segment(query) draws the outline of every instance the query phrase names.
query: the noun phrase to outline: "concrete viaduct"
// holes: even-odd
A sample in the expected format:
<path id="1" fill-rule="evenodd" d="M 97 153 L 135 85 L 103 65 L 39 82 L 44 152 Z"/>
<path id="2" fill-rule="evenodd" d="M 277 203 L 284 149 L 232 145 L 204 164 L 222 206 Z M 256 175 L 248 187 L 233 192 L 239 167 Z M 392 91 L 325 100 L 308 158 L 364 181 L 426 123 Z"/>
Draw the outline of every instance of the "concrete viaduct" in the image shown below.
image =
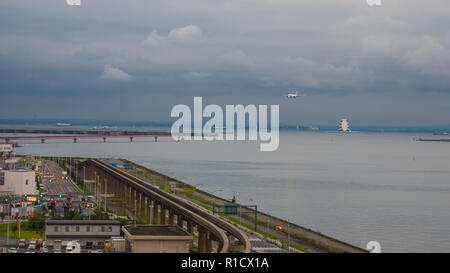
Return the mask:
<path id="1" fill-rule="evenodd" d="M 232 252 L 237 250 L 247 253 L 251 251 L 251 246 L 248 237 L 238 228 L 206 210 L 194 204 L 162 190 L 152 185 L 114 167 L 100 160 L 95 159 L 91 159 L 78 165 L 78 169 L 85 168 L 86 179 L 98 181 L 100 187 L 106 196 L 112 195 L 122 200 L 127 208 L 131 211 L 135 211 L 136 217 L 148 224 L 176 225 L 186 228 L 188 233 L 193 234 L 195 230 L 198 234 L 198 250 L 202 253 L 208 253 L 212 251 L 212 240 L 217 242 L 217 252 L 224 253 Z M 236 246 L 231 246 L 230 241 L 234 238 L 238 239 L 240 245 Z"/>

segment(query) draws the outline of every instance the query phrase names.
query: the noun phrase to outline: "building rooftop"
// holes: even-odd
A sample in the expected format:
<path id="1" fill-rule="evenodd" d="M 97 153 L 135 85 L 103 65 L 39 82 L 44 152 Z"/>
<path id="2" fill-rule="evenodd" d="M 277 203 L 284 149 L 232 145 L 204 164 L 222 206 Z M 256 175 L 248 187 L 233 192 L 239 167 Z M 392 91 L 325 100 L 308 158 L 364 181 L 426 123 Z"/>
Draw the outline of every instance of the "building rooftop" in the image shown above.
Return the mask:
<path id="1" fill-rule="evenodd" d="M 191 236 L 191 235 L 180 228 L 176 226 L 172 226 L 148 225 L 144 226 L 140 225 L 135 226 L 125 226 L 124 228 L 130 235 L 135 236 Z"/>
<path id="2" fill-rule="evenodd" d="M 47 220 L 45 225 L 120 225 L 120 221 L 110 220 Z"/>

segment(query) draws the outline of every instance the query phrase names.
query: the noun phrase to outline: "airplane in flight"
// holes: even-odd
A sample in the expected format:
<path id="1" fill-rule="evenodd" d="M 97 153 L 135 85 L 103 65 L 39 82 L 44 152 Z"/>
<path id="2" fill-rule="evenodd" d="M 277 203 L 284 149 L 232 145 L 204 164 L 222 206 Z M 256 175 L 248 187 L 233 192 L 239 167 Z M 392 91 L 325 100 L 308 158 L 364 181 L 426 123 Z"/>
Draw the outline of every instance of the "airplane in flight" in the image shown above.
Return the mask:
<path id="1" fill-rule="evenodd" d="M 292 99 L 294 99 L 298 97 L 299 96 L 298 91 L 294 92 L 296 93 L 289 93 L 286 95 L 285 96 L 290 99 L 294 98 Z M 305 96 L 307 95 L 305 94 L 301 94 L 300 96 L 304 97 Z"/>

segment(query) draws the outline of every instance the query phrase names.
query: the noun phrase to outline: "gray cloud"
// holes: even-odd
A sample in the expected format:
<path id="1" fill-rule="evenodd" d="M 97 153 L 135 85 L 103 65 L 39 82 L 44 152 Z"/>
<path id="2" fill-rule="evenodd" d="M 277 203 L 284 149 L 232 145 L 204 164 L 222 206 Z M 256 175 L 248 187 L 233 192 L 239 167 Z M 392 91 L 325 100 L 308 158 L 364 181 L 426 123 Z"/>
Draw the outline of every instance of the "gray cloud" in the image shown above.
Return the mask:
<path id="1" fill-rule="evenodd" d="M 370 102 L 380 101 L 380 115 L 396 115 L 395 123 L 418 123 L 416 111 L 421 110 L 426 117 L 450 125 L 450 107 L 442 107 L 442 99 L 450 95 L 450 33 L 448 29 L 450 6 L 446 0 L 423 1 L 419 0 L 399 0 L 383 1 L 383 6 L 375 8 L 367 6 L 364 0 L 337 1 L 333 0 L 300 1 L 288 0 L 189 0 L 155 1 L 84 0 L 80 6 L 70 7 L 63 1 L 24 1 L 2 0 L 0 7 L 0 96 L 9 98 L 18 103 L 32 103 L 36 96 L 61 99 L 72 97 L 72 104 L 87 105 L 73 97 L 96 98 L 111 94 L 115 96 L 145 97 L 150 96 L 182 96 L 186 98 L 196 94 L 217 98 L 221 102 L 258 95 L 276 103 L 281 95 L 292 89 L 299 89 L 308 93 L 307 100 L 316 104 L 316 108 L 300 104 L 291 109 L 291 105 L 285 105 L 285 119 L 290 122 L 305 119 L 315 122 L 328 122 L 343 114 L 366 118 L 359 121 L 376 122 L 369 117 L 378 113 Z M 13 111 L 4 111 L 1 115 L 13 115 Z M 85 110 L 96 114 L 94 108 Z"/>
<path id="2" fill-rule="evenodd" d="M 110 64 L 106 64 L 104 68 L 104 70 L 100 77 L 101 79 L 108 80 L 128 81 L 132 78 L 129 74 L 122 70 L 118 68 L 114 67 Z"/>

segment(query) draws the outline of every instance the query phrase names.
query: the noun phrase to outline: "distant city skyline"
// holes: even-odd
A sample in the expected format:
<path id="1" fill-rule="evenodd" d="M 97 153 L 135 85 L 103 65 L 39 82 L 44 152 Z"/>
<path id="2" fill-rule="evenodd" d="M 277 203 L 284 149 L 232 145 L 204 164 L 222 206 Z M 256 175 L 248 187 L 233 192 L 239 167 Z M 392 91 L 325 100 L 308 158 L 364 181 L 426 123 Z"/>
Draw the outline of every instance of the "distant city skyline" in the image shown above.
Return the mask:
<path id="1" fill-rule="evenodd" d="M 384 1 L 380 7 L 369 6 L 365 0 L 338 1 L 334 0 L 300 1 L 286 0 L 237 0 L 221 1 L 199 0 L 150 1 L 86 0 L 80 5 L 69 6 L 65 1 L 42 0 L 38 2 L 6 0 L 0 2 L 0 119 L 30 119 L 148 121 L 164 124 L 171 123 L 170 110 L 175 104 L 191 104 L 194 96 L 202 96 L 207 104 L 280 104 L 280 124 L 334 125 L 345 116 L 353 125 L 376 126 L 450 126 L 450 33 L 448 29 L 450 6 L 446 0 L 436 0 L 432 3 L 416 0 L 406 2 L 398 0 Z M 290 101 L 283 95 L 297 91 L 308 95 Z"/>

